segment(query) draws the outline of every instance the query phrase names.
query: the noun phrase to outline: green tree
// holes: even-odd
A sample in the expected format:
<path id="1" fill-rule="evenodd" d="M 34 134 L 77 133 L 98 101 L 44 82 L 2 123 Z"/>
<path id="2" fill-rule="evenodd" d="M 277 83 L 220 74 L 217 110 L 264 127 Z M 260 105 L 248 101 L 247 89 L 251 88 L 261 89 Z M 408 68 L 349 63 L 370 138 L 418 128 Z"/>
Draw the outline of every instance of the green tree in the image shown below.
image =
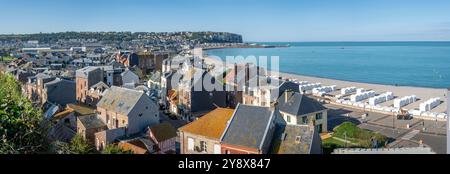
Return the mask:
<path id="1" fill-rule="evenodd" d="M 58 142 L 55 143 L 57 153 L 62 154 L 91 154 L 95 153 L 95 150 L 88 142 L 84 137 L 79 134 L 76 134 L 72 139 L 70 143 Z"/>
<path id="2" fill-rule="evenodd" d="M 72 139 L 72 140 L 70 144 L 71 149 L 70 147 L 72 153 L 77 154 L 87 154 L 92 153 L 94 152 L 94 148 L 89 144 L 85 138 L 78 134 Z"/>
<path id="3" fill-rule="evenodd" d="M 107 145 L 101 153 L 104 154 L 133 154 L 131 150 L 126 150 L 118 146 L 119 145 L 109 144 L 111 145 Z"/>
<path id="4" fill-rule="evenodd" d="M 43 115 L 41 111 L 32 107 L 32 103 L 26 98 L 22 96 L 20 84 L 11 75 L 0 72 L 0 148 L 0 154 L 23 154 L 44 153 L 48 152 L 47 125 L 43 118 Z"/>

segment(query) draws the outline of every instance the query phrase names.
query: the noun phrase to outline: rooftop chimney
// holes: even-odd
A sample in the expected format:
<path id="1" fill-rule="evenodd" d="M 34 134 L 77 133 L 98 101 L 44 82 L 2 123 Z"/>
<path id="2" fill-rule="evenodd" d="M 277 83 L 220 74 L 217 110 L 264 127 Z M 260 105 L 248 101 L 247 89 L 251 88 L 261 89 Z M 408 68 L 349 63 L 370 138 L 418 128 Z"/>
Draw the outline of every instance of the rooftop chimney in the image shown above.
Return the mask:
<path id="1" fill-rule="evenodd" d="M 293 95 L 293 91 L 289 90 L 286 90 L 285 93 L 285 103 L 287 103 L 289 98 Z"/>
<path id="2" fill-rule="evenodd" d="M 288 91 L 286 91 L 285 98 L 285 103 L 289 102 L 288 101 L 288 97 L 289 99 L 288 95 L 289 95 Z"/>

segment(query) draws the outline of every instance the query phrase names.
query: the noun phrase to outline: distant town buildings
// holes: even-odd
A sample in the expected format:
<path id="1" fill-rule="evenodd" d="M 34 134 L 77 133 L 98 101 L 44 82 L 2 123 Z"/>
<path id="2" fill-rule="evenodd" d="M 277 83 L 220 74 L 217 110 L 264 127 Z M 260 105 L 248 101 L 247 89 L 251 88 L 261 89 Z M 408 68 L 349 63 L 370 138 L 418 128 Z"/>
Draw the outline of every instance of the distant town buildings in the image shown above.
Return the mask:
<path id="1" fill-rule="evenodd" d="M 113 142 L 117 138 L 124 136 L 133 136 L 131 135 L 142 133 L 148 125 L 158 124 L 160 120 L 158 105 L 142 92 L 134 90 L 112 86 L 97 104 L 97 111 L 99 119 L 107 125 L 108 130 L 96 133 L 96 147 L 100 149 L 104 148 L 106 144 Z"/>
<path id="2" fill-rule="evenodd" d="M 89 66 L 78 70 L 76 72 L 76 95 L 77 101 L 81 103 L 90 104 L 90 101 L 87 101 L 87 95 L 90 88 L 92 86 L 102 81 L 103 81 L 103 74 L 102 70 L 98 67 L 93 67 Z"/>
<path id="3" fill-rule="evenodd" d="M 6 71 L 12 74 L 22 85 L 24 95 L 33 102 L 34 106 L 42 109 L 45 119 L 51 120 L 50 139 L 69 142 L 76 134 L 80 135 L 99 151 L 113 143 L 136 154 L 263 154 L 322 153 L 319 133 L 327 130 L 327 110 L 317 101 L 299 93 L 299 85 L 276 77 L 268 76 L 266 70 L 250 63 L 238 64 L 215 71 L 215 67 L 203 57 L 203 48 L 246 47 L 240 35 L 213 32 L 135 33 L 113 33 L 119 36 L 131 36 L 132 40 L 118 40 L 109 37 L 112 33 L 92 33 L 92 37 L 99 34 L 103 37 L 65 39 L 64 33 L 56 33 L 53 38 L 0 42 L 5 46 L 11 47 L 11 54 L 15 59 L 8 64 Z M 216 88 L 212 90 L 204 86 L 204 79 L 208 79 Z M 82 36 L 87 33 L 77 33 Z"/>

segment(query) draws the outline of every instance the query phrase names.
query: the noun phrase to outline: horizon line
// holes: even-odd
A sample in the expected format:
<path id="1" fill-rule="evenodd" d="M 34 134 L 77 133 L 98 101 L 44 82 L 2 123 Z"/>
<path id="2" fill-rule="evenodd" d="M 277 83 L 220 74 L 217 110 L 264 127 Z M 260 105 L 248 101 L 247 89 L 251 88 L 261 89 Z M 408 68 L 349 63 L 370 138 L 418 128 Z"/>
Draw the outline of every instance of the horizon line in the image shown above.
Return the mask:
<path id="1" fill-rule="evenodd" d="M 236 34 L 242 36 L 244 39 L 244 35 L 237 33 L 225 31 L 200 30 L 198 31 L 181 30 L 173 31 L 72 31 L 67 30 L 67 31 L 48 32 L 44 32 L 14 33 L 0 33 L 0 36 L 9 35 L 23 35 L 44 34 L 50 34 L 65 33 L 69 32 L 84 33 L 82 32 L 91 33 L 109 33 L 107 32 L 116 33 L 124 33 L 128 32 L 133 33 L 166 33 L 187 32 L 208 32 L 227 33 Z M 263 43 L 272 42 L 277 43 L 284 42 L 295 43 L 293 42 L 300 43 L 314 43 L 327 42 L 331 43 L 336 42 L 336 43 L 341 42 L 353 43 L 364 42 L 450 42 L 450 40 L 316 40 L 294 41 L 281 41 L 277 40 L 279 41 L 243 41 L 243 43 Z"/>

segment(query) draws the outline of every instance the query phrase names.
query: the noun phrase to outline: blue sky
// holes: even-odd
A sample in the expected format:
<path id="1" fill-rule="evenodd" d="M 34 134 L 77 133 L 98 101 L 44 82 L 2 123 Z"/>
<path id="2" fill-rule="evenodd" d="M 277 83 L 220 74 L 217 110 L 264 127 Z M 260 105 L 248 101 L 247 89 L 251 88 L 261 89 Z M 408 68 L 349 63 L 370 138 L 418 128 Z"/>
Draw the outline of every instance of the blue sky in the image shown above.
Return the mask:
<path id="1" fill-rule="evenodd" d="M 298 0 L 271 1 L 267 0 L 105 0 L 0 0 L 0 22 L 0 34 L 72 31 L 219 31 L 232 32 L 242 34 L 245 41 L 401 41 L 424 40 L 450 40 L 450 0 Z"/>

